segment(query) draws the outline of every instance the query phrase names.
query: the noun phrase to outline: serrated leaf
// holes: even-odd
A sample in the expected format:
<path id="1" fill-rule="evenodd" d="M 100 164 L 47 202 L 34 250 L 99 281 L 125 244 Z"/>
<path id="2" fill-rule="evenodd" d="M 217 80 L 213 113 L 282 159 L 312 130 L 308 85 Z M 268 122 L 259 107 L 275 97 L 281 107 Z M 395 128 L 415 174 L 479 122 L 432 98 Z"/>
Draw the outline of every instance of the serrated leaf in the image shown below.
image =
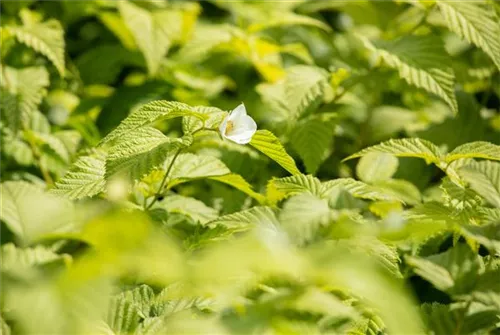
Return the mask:
<path id="1" fill-rule="evenodd" d="M 445 176 L 440 187 L 443 191 L 443 196 L 445 205 L 456 210 L 460 211 L 468 209 L 474 209 L 480 205 L 481 205 L 482 199 L 474 191 L 453 183 L 450 178 L 446 177 Z"/>
<path id="2" fill-rule="evenodd" d="M 421 88 L 442 98 L 451 108 L 455 115 L 458 111 L 458 107 L 456 97 L 454 92 L 455 78 L 454 72 L 450 66 L 450 58 L 443 46 L 443 42 L 438 38 L 431 36 L 421 36 L 410 35 L 391 41 L 381 41 L 372 43 L 365 39 L 364 40 L 366 46 L 380 55 L 380 56 L 388 66 L 395 69 L 399 72 L 399 76 L 411 85 Z"/>
<path id="3" fill-rule="evenodd" d="M 287 101 L 291 111 L 293 111 L 295 117 L 299 116 L 313 108 L 317 107 L 321 102 L 325 91 L 328 86 L 328 72 L 318 67 L 308 66 L 302 65 L 304 66 L 295 66 L 287 69 L 287 72 L 285 82 L 285 92 Z"/>
<path id="4" fill-rule="evenodd" d="M 311 194 L 303 193 L 292 197 L 285 203 L 282 210 L 279 215 L 279 221 L 289 235 L 296 243 L 301 244 L 312 240 L 314 237 L 318 228 L 322 225 L 329 223 L 330 217 L 330 210 L 327 199 L 321 199 Z"/>
<path id="5" fill-rule="evenodd" d="M 178 156 L 172 167 L 172 168 L 167 188 L 170 188 L 186 181 L 230 174 L 231 172 L 221 160 L 213 156 L 201 155 L 197 155 L 190 153 L 185 153 Z M 171 159 L 168 159 L 165 164 L 167 167 L 170 163 Z"/>
<path id="6" fill-rule="evenodd" d="M 273 204 L 285 198 L 302 193 L 307 192 L 317 196 L 321 196 L 321 182 L 315 177 L 311 175 L 305 175 L 302 174 L 294 176 L 281 178 L 274 178 L 269 181 L 267 185 L 267 199 Z"/>
<path id="7" fill-rule="evenodd" d="M 472 162 L 459 170 L 459 175 L 468 183 L 469 187 L 479 194 L 495 207 L 500 208 L 500 163 L 489 161 L 482 161 L 480 162 Z"/>
<path id="8" fill-rule="evenodd" d="M 422 305 L 422 310 L 423 318 L 428 327 L 437 335 L 453 334 L 455 331 L 458 322 L 457 317 L 457 312 L 450 305 L 446 305 L 437 303 L 426 303 Z"/>
<path id="9" fill-rule="evenodd" d="M 272 112 L 269 116 L 269 120 L 280 123 L 286 123 L 291 121 L 297 119 L 304 114 L 311 112 L 320 105 L 329 87 L 328 79 L 330 75 L 324 69 L 313 66 L 298 65 L 287 68 L 285 78 L 277 83 L 271 84 L 258 84 L 257 91 L 268 108 Z"/>
<path id="10" fill-rule="evenodd" d="M 334 137 L 334 125 L 330 122 L 328 122 L 315 118 L 297 124 L 295 128 L 291 131 L 290 144 L 304 162 L 307 172 L 313 174 L 315 173 L 323 161 L 330 155 Z"/>
<path id="11" fill-rule="evenodd" d="M 150 11 L 146 10 L 131 2 L 127 1 L 120 1 L 118 8 L 125 24 L 133 36 L 136 43 L 143 54 L 150 74 L 156 73 L 162 59 L 166 54 L 172 43 L 172 39 L 169 33 L 170 24 L 171 19 L 169 11 L 164 10 Z"/>
<path id="12" fill-rule="evenodd" d="M 371 200 L 394 201 L 404 202 L 403 197 L 401 197 L 396 193 L 389 190 L 389 191 L 375 185 L 370 185 L 360 181 L 357 181 L 351 178 L 339 178 L 322 183 L 321 188 L 321 197 L 326 198 L 330 196 L 334 190 L 342 189 L 346 191 L 356 198 L 366 199 Z"/>
<path id="13" fill-rule="evenodd" d="M 255 23 L 249 26 L 249 31 L 258 31 L 276 27 L 282 27 L 288 25 L 300 25 L 316 27 L 321 29 L 325 31 L 331 31 L 331 28 L 326 24 L 320 21 L 310 17 L 304 15 L 300 15 L 290 12 L 284 13 L 280 12 L 276 12 L 271 15 L 261 22 Z"/>
<path id="14" fill-rule="evenodd" d="M 130 50 L 133 50 L 137 48 L 134 38 L 132 34 L 128 29 L 124 21 L 117 13 L 109 12 L 101 12 L 98 16 L 99 20 L 110 30 L 111 30 L 120 41 L 123 46 Z"/>
<path id="15" fill-rule="evenodd" d="M 191 135 L 187 135 L 181 138 L 172 138 L 168 137 L 158 130 L 150 127 L 145 127 L 136 130 L 123 136 L 117 144 L 111 148 L 106 160 L 106 176 L 111 176 L 117 174 L 124 174 L 133 179 L 139 179 L 155 168 L 163 164 L 169 155 L 173 155 L 173 151 L 189 146 L 193 140 Z"/>
<path id="16" fill-rule="evenodd" d="M 2 28 L 2 33 L 6 33 L 15 36 L 18 41 L 26 45 L 47 57 L 54 65 L 57 69 L 60 75 L 63 76 L 65 71 L 65 67 L 64 50 L 65 46 L 64 37 L 64 31 L 59 21 L 52 19 L 42 22 L 37 22 L 27 15 L 21 15 L 23 22 L 23 26 L 7 26 Z"/>
<path id="17" fill-rule="evenodd" d="M 30 132 L 30 136 L 34 137 L 41 144 L 43 144 L 42 151 L 47 151 L 53 156 L 57 159 L 59 159 L 64 163 L 70 163 L 70 155 L 66 147 L 62 141 L 57 137 L 51 134 L 47 134 L 35 132 Z"/>
<path id="18" fill-rule="evenodd" d="M 280 165 L 289 172 L 293 175 L 301 174 L 297 167 L 292 157 L 288 155 L 284 148 L 277 137 L 274 134 L 267 130 L 258 130 L 253 136 L 249 144 L 264 154 Z"/>
<path id="19" fill-rule="evenodd" d="M 500 68 L 500 40 L 498 36 L 500 36 L 500 24 L 498 18 L 495 14 L 491 5 L 485 1 L 467 1 L 463 2 L 455 1 L 448 1 L 438 0 L 437 4 L 441 11 L 445 19 L 449 29 L 454 32 L 459 36 L 482 49 L 491 58 L 499 70 Z"/>
<path id="20" fill-rule="evenodd" d="M 387 193 L 396 195 L 400 199 L 405 203 L 410 205 L 414 205 L 418 204 L 422 201 L 422 197 L 418 188 L 410 182 L 402 179 L 390 179 L 386 180 L 377 182 L 375 186 L 380 189 L 382 189 Z"/>
<path id="21" fill-rule="evenodd" d="M 163 334 L 167 331 L 166 329 L 165 318 L 163 317 L 149 317 L 145 319 L 144 320 L 144 321 L 139 324 L 134 333 L 134 335 L 156 335 Z"/>
<path id="22" fill-rule="evenodd" d="M 428 164 L 433 163 L 438 164 L 441 160 L 442 154 L 438 147 L 429 141 L 417 138 L 404 138 L 402 139 L 393 139 L 364 149 L 344 159 L 344 161 L 363 156 L 369 153 L 377 152 L 378 153 L 387 153 L 399 157 L 415 157 L 424 159 Z"/>
<path id="23" fill-rule="evenodd" d="M 190 133 L 194 132 L 203 128 L 208 129 L 217 129 L 222 121 L 228 114 L 226 111 L 223 111 L 215 107 L 196 106 L 193 109 L 195 112 L 206 115 L 207 119 L 203 121 L 196 117 L 191 116 L 187 116 L 183 118 L 182 123 L 183 133 Z"/>
<path id="24" fill-rule="evenodd" d="M 198 22 L 191 40 L 184 45 L 175 56 L 175 59 L 179 61 L 188 63 L 193 62 L 202 62 L 211 52 L 211 51 L 224 44 L 230 42 L 233 36 L 234 27 L 224 24 L 217 25 L 215 24 L 206 24 Z"/>
<path id="25" fill-rule="evenodd" d="M 459 244 L 445 252 L 424 258 L 408 256 L 407 263 L 414 267 L 415 273 L 427 280 L 440 290 L 454 294 L 465 294 L 471 291 L 476 284 L 481 266 L 479 256 L 474 253 L 466 244 Z"/>
<path id="26" fill-rule="evenodd" d="M 56 182 L 56 186 L 49 192 L 56 194 L 63 195 L 72 200 L 76 200 L 86 197 L 92 197 L 103 191 L 105 187 L 105 154 L 98 151 L 92 155 L 80 157 L 70 168 L 69 170 L 60 180 Z"/>
<path id="27" fill-rule="evenodd" d="M 15 132 L 23 126 L 28 126 L 31 115 L 37 111 L 38 107 L 46 93 L 46 89 L 49 85 L 49 75 L 46 69 L 42 67 L 29 67 L 21 69 L 16 69 L 2 66 L 2 92 L 0 96 L 0 105 L 2 109 L 2 119 L 7 120 L 6 124 Z"/>
<path id="28" fill-rule="evenodd" d="M 200 10 L 199 5 L 195 3 L 186 4 L 175 8 L 158 8 L 149 10 L 141 7 L 129 1 L 120 1 L 118 8 L 124 22 L 133 36 L 136 44 L 144 56 L 148 69 L 150 75 L 157 73 L 159 67 L 165 55 L 170 48 L 172 44 L 186 40 L 190 34 Z"/>
<path id="29" fill-rule="evenodd" d="M 399 162 L 397 158 L 390 154 L 384 153 L 379 153 L 373 152 L 366 155 L 362 156 L 358 163 L 356 167 L 356 171 L 359 178 L 361 180 L 368 183 L 375 183 L 379 181 L 385 181 L 390 179 L 394 174 L 398 168 Z"/>
<path id="30" fill-rule="evenodd" d="M 152 289 L 145 285 L 143 285 L 135 289 L 118 294 L 112 298 L 108 307 L 108 311 L 106 318 L 107 323 L 114 332 L 118 334 L 128 334 L 133 332 L 138 327 L 140 320 L 148 315 L 150 306 L 154 299 L 154 293 Z"/>
<path id="31" fill-rule="evenodd" d="M 279 225 L 279 223 L 274 212 L 270 207 L 265 207 L 257 206 L 246 210 L 222 216 L 206 224 L 209 227 L 214 228 L 218 226 L 222 226 L 230 229 L 243 230 L 247 230 L 253 227 L 258 225 L 271 226 L 275 226 Z"/>
<path id="32" fill-rule="evenodd" d="M 109 133 L 106 137 L 101 140 L 100 145 L 104 144 L 121 137 L 130 132 L 153 123 L 157 121 L 162 120 L 185 116 L 193 116 L 197 117 L 201 120 L 206 120 L 206 115 L 194 111 L 193 107 L 183 103 L 162 100 L 158 100 L 147 104 L 134 111 L 124 120 L 120 123 L 118 127 Z"/>
<path id="33" fill-rule="evenodd" d="M 65 199 L 47 193 L 35 186 L 26 182 L 9 181 L 1 184 L 1 189 L 2 207 L 0 213 L 0 218 L 15 235 L 24 243 L 30 243 L 43 236 L 49 233 L 62 232 L 67 232 L 75 229 L 75 221 L 73 204 Z"/>
<path id="34" fill-rule="evenodd" d="M 179 195 L 171 195 L 166 197 L 163 200 L 156 203 L 153 208 L 158 210 L 158 208 L 163 209 L 169 213 L 179 213 L 188 216 L 196 222 L 198 222 L 202 225 L 216 218 L 218 214 L 217 210 L 207 206 L 203 202 L 196 199 Z"/>
<path id="35" fill-rule="evenodd" d="M 460 226 L 459 230 L 462 235 L 467 238 L 475 241 L 486 247 L 492 254 L 496 253 L 498 256 L 500 253 L 500 220 L 497 219 L 495 222 L 493 222 L 479 226 L 475 225 L 464 225 Z"/>
<path id="36" fill-rule="evenodd" d="M 20 271 L 24 269 L 33 267 L 49 263 L 67 258 L 66 256 L 58 254 L 43 246 L 36 246 L 32 248 L 18 248 L 11 243 L 9 243 L 2 246 L 0 252 L 1 253 L 2 265 L 1 270 L 9 272 L 12 271 Z"/>
<path id="37" fill-rule="evenodd" d="M 445 162 L 449 163 L 459 159 L 466 158 L 478 158 L 492 160 L 500 160 L 500 145 L 496 145 L 492 143 L 481 141 L 477 141 L 464 144 L 459 146 L 445 156 Z"/>

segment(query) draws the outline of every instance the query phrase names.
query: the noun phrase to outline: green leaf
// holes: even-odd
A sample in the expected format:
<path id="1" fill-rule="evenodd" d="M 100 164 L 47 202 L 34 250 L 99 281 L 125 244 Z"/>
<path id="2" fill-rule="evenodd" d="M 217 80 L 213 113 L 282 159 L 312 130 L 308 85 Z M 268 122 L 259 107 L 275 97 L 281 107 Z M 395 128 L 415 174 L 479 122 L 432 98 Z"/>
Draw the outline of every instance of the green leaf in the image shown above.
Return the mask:
<path id="1" fill-rule="evenodd" d="M 306 192 L 318 196 L 322 196 L 322 186 L 320 180 L 311 175 L 305 175 L 301 174 L 283 178 L 274 178 L 269 181 L 267 187 L 267 196 L 271 203 L 275 203 L 290 196 Z"/>
<path id="2" fill-rule="evenodd" d="M 373 152 L 361 157 L 356 167 L 356 171 L 359 178 L 361 180 L 368 183 L 375 183 L 379 181 L 385 181 L 390 179 L 394 174 L 397 170 L 399 163 L 398 159 L 393 156 L 392 154 Z"/>
<path id="3" fill-rule="evenodd" d="M 109 12 L 101 12 L 98 16 L 99 20 L 110 30 L 111 30 L 120 41 L 123 46 L 130 50 L 133 50 L 137 48 L 137 46 L 135 42 L 134 37 L 127 27 L 124 21 L 117 13 Z"/>
<path id="4" fill-rule="evenodd" d="M 1 184 L 1 189 L 0 193 L 2 200 L 2 208 L 0 214 L 0 218 L 15 235 L 24 243 L 28 244 L 49 233 L 63 232 L 67 232 L 75 229 L 75 220 L 73 207 L 72 203 L 64 199 L 47 193 L 35 186 L 26 182 L 9 181 Z"/>
<path id="5" fill-rule="evenodd" d="M 445 156 L 445 161 L 448 163 L 463 158 L 479 158 L 491 160 L 500 160 L 500 145 L 496 145 L 488 142 L 480 141 L 475 141 L 477 142 L 472 142 L 461 145 L 456 148 L 451 152 Z"/>
<path id="6" fill-rule="evenodd" d="M 430 36 L 420 36 L 410 35 L 391 41 L 381 41 L 373 43 L 364 38 L 365 45 L 370 49 L 377 53 L 388 66 L 399 71 L 399 76 L 409 84 L 421 88 L 442 98 L 451 108 L 455 115 L 458 111 L 458 107 L 456 97 L 454 92 L 455 78 L 454 72 L 450 66 L 450 58 L 443 46 L 443 42 L 438 38 Z"/>
<path id="7" fill-rule="evenodd" d="M 125 24 L 134 37 L 136 43 L 143 54 L 150 74 L 156 73 L 161 61 L 172 44 L 171 38 L 168 31 L 170 18 L 168 12 L 161 10 L 153 12 L 148 11 L 129 1 L 121 1 L 118 8 Z"/>
<path id="8" fill-rule="evenodd" d="M 334 125 L 330 122 L 314 118 L 297 124 L 295 128 L 291 131 L 290 144 L 304 162 L 307 172 L 313 174 L 315 173 L 321 164 L 331 153 L 334 135 Z"/>
<path id="9" fill-rule="evenodd" d="M 321 197 L 326 198 L 331 197 L 335 190 L 343 189 L 353 196 L 357 198 L 372 200 L 393 201 L 398 201 L 404 203 L 404 197 L 395 192 L 376 185 L 370 185 L 360 181 L 357 181 L 351 178 L 339 178 L 329 181 L 323 182 L 321 186 Z"/>
<path id="10" fill-rule="evenodd" d="M 440 304 L 435 302 L 433 303 L 426 303 L 422 305 L 422 310 L 423 318 L 428 328 L 433 330 L 433 332 L 437 335 L 453 334 L 454 333 L 458 323 L 458 317 L 456 309 L 448 305 Z"/>
<path id="11" fill-rule="evenodd" d="M 144 284 L 132 290 L 126 291 L 117 295 L 111 299 L 106 318 L 108 324 L 113 331 L 118 334 L 127 334 L 133 332 L 138 326 L 141 318 L 146 318 L 149 314 L 150 307 L 153 302 L 155 297 L 152 289 Z"/>
<path id="12" fill-rule="evenodd" d="M 118 127 L 109 133 L 100 143 L 101 145 L 121 137 L 130 132 L 153 123 L 157 121 L 162 120 L 185 116 L 193 116 L 197 117 L 201 120 L 205 120 L 206 115 L 197 112 L 190 106 L 184 103 L 167 101 L 163 100 L 158 100 L 147 104 L 134 111 L 124 120 L 120 123 Z"/>
<path id="13" fill-rule="evenodd" d="M 231 173 L 231 174 L 222 175 L 218 176 L 214 176 L 208 177 L 208 179 L 220 182 L 226 184 L 235 188 L 255 199 L 262 204 L 265 202 L 265 197 L 261 194 L 254 191 L 252 186 L 240 175 Z"/>
<path id="14" fill-rule="evenodd" d="M 186 181 L 230 174 L 231 172 L 221 160 L 213 156 L 201 155 L 197 155 L 190 153 L 185 153 L 179 155 L 173 165 L 170 176 L 167 188 L 171 188 Z M 168 166 L 171 160 L 169 158 L 164 165 Z"/>
<path id="15" fill-rule="evenodd" d="M 57 159 L 59 159 L 66 164 L 70 162 L 70 154 L 68 150 L 62 141 L 57 137 L 51 134 L 47 134 L 35 132 L 30 132 L 31 134 L 39 143 L 45 145 L 42 148 L 43 151 L 47 151 L 53 156 Z M 44 149 L 45 146 L 48 150 Z"/>
<path id="16" fill-rule="evenodd" d="M 207 206 L 203 202 L 196 199 L 179 195 L 170 195 L 161 201 L 156 203 L 153 208 L 156 209 L 160 208 L 164 210 L 169 213 L 179 213 L 185 215 L 189 217 L 196 222 L 198 222 L 202 225 L 217 218 L 218 214 L 217 210 Z"/>
<path id="17" fill-rule="evenodd" d="M 442 154 L 438 147 L 429 141 L 417 138 L 404 138 L 402 139 L 393 139 L 364 149 L 344 159 L 344 161 L 363 156 L 369 153 L 373 153 L 374 152 L 391 154 L 398 157 L 415 157 L 424 159 L 428 164 L 432 163 L 439 164 L 441 160 Z"/>
<path id="18" fill-rule="evenodd" d="M 468 183 L 469 187 L 480 195 L 497 208 L 500 208 L 500 163 L 489 161 L 482 161 L 480 162 L 472 162 L 459 170 L 459 175 Z"/>
<path id="19" fill-rule="evenodd" d="M 474 209 L 480 205 L 481 205 L 482 199 L 472 190 L 466 188 L 453 182 L 449 177 L 444 177 L 442 183 L 440 187 L 443 191 L 443 199 L 446 206 L 452 208 L 456 210 L 461 211 L 468 209 Z"/>
<path id="20" fill-rule="evenodd" d="M 129 1 L 121 1 L 118 7 L 124 22 L 133 36 L 146 61 L 149 73 L 155 75 L 166 53 L 174 42 L 182 40 L 186 38 L 191 30 L 199 11 L 199 6 L 196 4 L 192 4 L 184 10 L 164 9 L 147 10 Z"/>
<path id="21" fill-rule="evenodd" d="M 291 111 L 293 111 L 293 116 L 297 117 L 318 106 L 323 100 L 323 96 L 329 84 L 328 81 L 329 76 L 328 72 L 320 68 L 311 66 L 295 66 L 287 69 L 285 84 L 285 92 L 287 101 Z"/>
<path id="22" fill-rule="evenodd" d="M 9 326 L 6 322 L 2 316 L 1 314 L 0 317 L 0 330 L 2 334 L 3 335 L 10 335 L 12 334 L 11 330 Z"/>
<path id="23" fill-rule="evenodd" d="M 2 93 L 0 96 L 0 105 L 2 109 L 2 119 L 7 120 L 6 124 L 15 132 L 23 126 L 27 126 L 30 116 L 37 111 L 38 107 L 46 93 L 46 89 L 49 85 L 49 75 L 46 69 L 42 67 L 28 67 L 21 69 L 16 69 L 2 66 L 2 79 L 1 77 Z"/>
<path id="24" fill-rule="evenodd" d="M 328 224 L 330 220 L 330 212 L 331 212 L 326 199 L 321 199 L 311 194 L 304 193 L 291 197 L 285 204 L 279 216 L 279 220 L 284 228 L 285 230 L 296 243 L 301 244 L 312 240 L 315 236 L 317 229 L 322 225 Z"/>
<path id="25" fill-rule="evenodd" d="M 274 134 L 267 130 L 258 130 L 254 135 L 250 141 L 250 145 L 264 154 L 280 165 L 289 172 L 293 175 L 301 174 L 297 167 L 292 157 L 288 155 L 284 148 L 277 137 Z"/>
<path id="26" fill-rule="evenodd" d="M 400 199 L 405 203 L 410 205 L 414 205 L 418 204 L 422 201 L 422 197 L 419 190 L 415 185 L 410 182 L 403 179 L 391 179 L 377 182 L 375 186 L 379 189 L 383 190 L 389 194 L 393 194 Z"/>
<path id="27" fill-rule="evenodd" d="M 156 335 L 165 333 L 167 330 L 164 317 L 147 317 L 144 321 L 139 324 L 134 333 L 134 335 Z"/>
<path id="28" fill-rule="evenodd" d="M 481 266 L 479 256 L 474 253 L 466 244 L 459 244 L 445 252 L 424 258 L 408 256 L 406 260 L 413 267 L 416 274 L 430 282 L 437 288 L 451 294 L 464 294 L 468 293 L 475 287 Z"/>
<path id="29" fill-rule="evenodd" d="M 175 60 L 180 62 L 187 63 L 200 62 L 207 58 L 213 50 L 226 43 L 230 42 L 233 37 L 232 33 L 234 32 L 235 28 L 229 25 L 223 24 L 207 24 L 200 22 L 198 22 L 192 38 L 183 46 L 175 56 Z"/>
<path id="30" fill-rule="evenodd" d="M 209 227 L 214 228 L 218 226 L 222 226 L 229 229 L 242 230 L 246 230 L 259 225 L 270 227 L 280 225 L 273 210 L 269 207 L 256 206 L 246 210 L 222 216 L 206 224 Z"/>
<path id="31" fill-rule="evenodd" d="M 47 57 L 54 65 L 57 69 L 60 75 L 63 76 L 65 71 L 65 63 L 64 50 L 65 46 L 64 37 L 64 31 L 59 21 L 52 19 L 42 22 L 37 22 L 29 13 L 23 11 L 21 15 L 23 26 L 10 26 L 2 27 L 2 36 L 4 33 L 12 35 L 20 42 L 24 44 Z"/>
<path id="32" fill-rule="evenodd" d="M 206 115 L 206 120 L 200 120 L 199 118 L 191 116 L 185 116 L 182 121 L 183 133 L 190 133 L 194 132 L 203 128 L 208 129 L 215 129 L 219 126 L 222 121 L 228 114 L 227 112 L 214 107 L 197 106 L 192 109 L 196 112 L 201 114 Z"/>
<path id="33" fill-rule="evenodd" d="M 105 187 L 105 153 L 97 151 L 94 154 L 87 156 L 80 157 L 70 168 L 68 172 L 58 181 L 56 182 L 56 186 L 49 192 L 56 194 L 65 196 L 72 200 L 76 200 L 86 197 L 92 197 L 102 192 Z"/>
<path id="34" fill-rule="evenodd" d="M 296 119 L 305 114 L 312 111 L 319 106 L 324 99 L 325 93 L 329 87 L 329 76 L 328 72 L 321 68 L 313 66 L 298 65 L 286 69 L 286 77 L 281 81 L 274 84 L 261 84 L 257 87 L 257 91 L 261 96 L 263 100 L 273 112 L 279 114 L 281 119 L 285 120 L 288 118 Z"/>
<path id="35" fill-rule="evenodd" d="M 485 1 L 472 1 L 466 2 L 438 0 L 437 3 L 446 21 L 448 28 L 459 36 L 482 49 L 488 55 L 489 55 L 500 71 L 500 39 L 497 37 L 500 36 L 500 23 L 491 5 Z"/>
<path id="36" fill-rule="evenodd" d="M 18 248 L 11 243 L 9 243 L 2 246 L 0 251 L 2 262 L 2 271 L 11 272 L 15 272 L 41 265 L 58 261 L 69 261 L 68 255 L 60 255 L 43 246 L 36 246 L 32 248 Z"/>
<path id="37" fill-rule="evenodd" d="M 494 222 L 488 224 L 484 224 L 480 226 L 474 225 L 461 225 L 459 229 L 460 233 L 466 238 L 477 242 L 485 247 L 493 254 L 500 254 L 500 217 Z"/>
<path id="38" fill-rule="evenodd" d="M 271 15 L 260 22 L 252 24 L 248 29 L 251 31 L 258 31 L 276 27 L 283 27 L 289 25 L 300 25 L 316 27 L 328 32 L 331 31 L 330 26 L 320 21 L 310 17 L 304 15 L 300 15 L 290 12 L 284 12 L 277 11 Z"/>
<path id="39" fill-rule="evenodd" d="M 106 160 L 106 176 L 111 176 L 117 174 L 124 174 L 132 179 L 139 179 L 155 168 L 163 164 L 169 155 L 175 150 L 189 146 L 193 140 L 191 135 L 187 135 L 181 138 L 171 138 L 166 136 L 160 131 L 154 128 L 148 127 L 144 127 L 127 134 L 120 138 L 116 145 L 111 148 Z"/>

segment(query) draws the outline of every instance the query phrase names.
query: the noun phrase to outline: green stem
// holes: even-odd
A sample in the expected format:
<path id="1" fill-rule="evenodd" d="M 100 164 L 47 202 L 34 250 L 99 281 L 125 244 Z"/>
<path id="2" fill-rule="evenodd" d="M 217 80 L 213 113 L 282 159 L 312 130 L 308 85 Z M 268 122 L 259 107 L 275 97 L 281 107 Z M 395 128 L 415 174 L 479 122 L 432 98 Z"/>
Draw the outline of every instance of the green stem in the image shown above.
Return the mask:
<path id="1" fill-rule="evenodd" d="M 28 143 L 29 144 L 33 154 L 33 156 L 35 159 L 43 177 L 48 186 L 53 186 L 54 182 L 50 174 L 44 167 L 42 163 L 41 156 L 41 152 L 40 154 L 39 149 L 33 140 L 30 134 L 27 134 L 26 138 Z"/>
<path id="2" fill-rule="evenodd" d="M 463 312 L 463 314 L 462 312 L 459 321 L 458 319 L 457 325 L 454 332 L 455 335 L 460 335 L 465 319 L 467 313 L 469 308 L 470 308 L 472 301 L 472 299 L 471 299 L 469 300 L 468 300 Z"/>
<path id="3" fill-rule="evenodd" d="M 161 183 L 156 193 L 155 193 L 153 201 L 148 205 L 147 205 L 145 209 L 147 210 L 151 208 L 162 194 L 168 177 L 170 173 L 177 158 L 181 152 L 183 148 L 179 148 L 176 152 L 172 160 L 169 165 Z"/>

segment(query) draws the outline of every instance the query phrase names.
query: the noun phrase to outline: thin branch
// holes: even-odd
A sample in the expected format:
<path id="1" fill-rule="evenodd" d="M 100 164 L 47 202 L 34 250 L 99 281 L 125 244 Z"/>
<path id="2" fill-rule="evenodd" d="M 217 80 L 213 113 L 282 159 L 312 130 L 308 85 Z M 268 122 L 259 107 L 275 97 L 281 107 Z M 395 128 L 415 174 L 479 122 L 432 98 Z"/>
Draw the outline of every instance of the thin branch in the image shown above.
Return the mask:
<path id="1" fill-rule="evenodd" d="M 155 193 L 153 201 L 148 205 L 147 205 L 145 209 L 147 210 L 151 208 L 162 194 L 168 177 L 177 158 L 183 149 L 184 148 L 179 148 L 176 152 L 172 160 L 169 165 L 161 183 L 156 193 Z"/>
<path id="2" fill-rule="evenodd" d="M 26 137 L 28 144 L 29 144 L 36 162 L 47 185 L 51 186 L 55 183 L 54 182 L 50 174 L 45 168 L 42 163 L 41 159 L 41 155 L 39 149 L 34 142 L 30 134 L 29 133 Z"/>

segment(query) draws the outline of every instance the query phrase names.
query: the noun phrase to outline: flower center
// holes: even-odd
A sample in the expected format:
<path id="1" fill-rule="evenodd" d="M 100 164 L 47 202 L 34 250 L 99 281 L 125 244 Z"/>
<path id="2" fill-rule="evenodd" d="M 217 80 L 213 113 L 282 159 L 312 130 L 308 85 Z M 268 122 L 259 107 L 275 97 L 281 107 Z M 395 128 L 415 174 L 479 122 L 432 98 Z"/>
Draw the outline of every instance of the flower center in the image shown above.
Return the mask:
<path id="1" fill-rule="evenodd" d="M 227 135 L 234 129 L 234 125 L 233 121 L 229 121 L 231 120 L 227 121 L 226 129 L 225 131 L 225 135 Z"/>

